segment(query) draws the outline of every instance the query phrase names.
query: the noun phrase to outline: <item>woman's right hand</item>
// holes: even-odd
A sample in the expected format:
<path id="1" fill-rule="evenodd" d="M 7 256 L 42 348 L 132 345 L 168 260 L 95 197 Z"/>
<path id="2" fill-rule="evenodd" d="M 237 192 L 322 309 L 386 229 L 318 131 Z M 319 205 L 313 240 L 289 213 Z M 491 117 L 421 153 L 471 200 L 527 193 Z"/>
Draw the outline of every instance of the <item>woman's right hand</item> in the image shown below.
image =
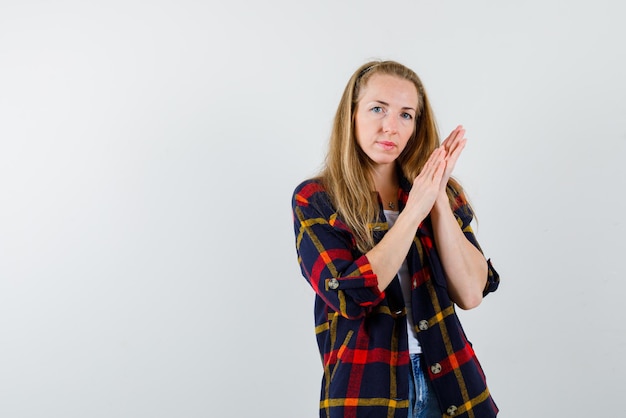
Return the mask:
<path id="1" fill-rule="evenodd" d="M 443 146 L 441 146 L 434 150 L 422 169 L 419 175 L 414 179 L 412 188 L 409 194 L 405 210 L 414 215 L 417 222 L 420 222 L 428 216 L 436 200 L 441 189 L 441 184 L 446 166 L 446 158 L 447 152 Z"/>

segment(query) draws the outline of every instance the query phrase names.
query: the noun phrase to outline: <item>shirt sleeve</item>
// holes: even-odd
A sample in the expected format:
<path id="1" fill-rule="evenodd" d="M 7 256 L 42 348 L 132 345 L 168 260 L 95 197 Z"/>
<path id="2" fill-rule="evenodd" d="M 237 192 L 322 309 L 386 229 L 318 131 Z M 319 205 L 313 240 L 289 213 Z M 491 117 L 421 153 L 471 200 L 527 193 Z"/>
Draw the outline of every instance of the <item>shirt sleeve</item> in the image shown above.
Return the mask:
<path id="1" fill-rule="evenodd" d="M 453 207 L 454 216 L 467 239 L 477 248 L 482 252 L 483 252 L 473 232 L 471 225 L 474 215 L 470 205 L 468 203 L 464 193 L 455 193 L 456 197 Z M 487 277 L 487 282 L 484 290 L 483 291 L 483 296 L 495 291 L 498 288 L 500 281 L 499 275 L 492 264 L 491 259 L 487 259 L 488 270 Z"/>
<path id="2" fill-rule="evenodd" d="M 344 223 L 340 221 L 319 184 L 314 182 L 308 182 L 298 187 L 294 193 L 292 203 L 298 261 L 303 275 L 320 298 L 334 311 L 347 318 L 353 319 L 362 317 L 384 299 L 384 293 L 378 289 L 378 280 L 366 256 L 356 252 L 353 234 Z"/>

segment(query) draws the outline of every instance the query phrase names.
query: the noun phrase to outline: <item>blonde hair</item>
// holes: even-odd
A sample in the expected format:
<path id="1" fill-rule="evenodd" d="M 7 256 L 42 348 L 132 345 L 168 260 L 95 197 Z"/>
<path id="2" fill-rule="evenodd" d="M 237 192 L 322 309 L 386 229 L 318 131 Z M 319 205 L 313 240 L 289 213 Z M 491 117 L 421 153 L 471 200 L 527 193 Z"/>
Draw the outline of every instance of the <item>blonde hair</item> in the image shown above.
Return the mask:
<path id="1" fill-rule="evenodd" d="M 362 89 L 366 86 L 370 78 L 375 74 L 391 75 L 412 82 L 418 91 L 418 100 L 414 131 L 405 148 L 396 161 L 402 175 L 411 181 L 418 175 L 430 155 L 440 144 L 438 129 L 427 95 L 420 79 L 414 71 L 396 61 L 373 61 L 365 64 L 356 70 L 347 83 L 336 112 L 330 138 L 325 164 L 320 174 L 320 178 L 326 189 L 338 213 L 355 234 L 356 244 L 359 250 L 364 253 L 370 250 L 375 244 L 369 224 L 379 216 L 379 206 L 370 175 L 371 161 L 358 145 L 354 131 L 355 113 Z M 460 184 L 450 178 L 448 192 L 451 202 L 462 190 Z"/>

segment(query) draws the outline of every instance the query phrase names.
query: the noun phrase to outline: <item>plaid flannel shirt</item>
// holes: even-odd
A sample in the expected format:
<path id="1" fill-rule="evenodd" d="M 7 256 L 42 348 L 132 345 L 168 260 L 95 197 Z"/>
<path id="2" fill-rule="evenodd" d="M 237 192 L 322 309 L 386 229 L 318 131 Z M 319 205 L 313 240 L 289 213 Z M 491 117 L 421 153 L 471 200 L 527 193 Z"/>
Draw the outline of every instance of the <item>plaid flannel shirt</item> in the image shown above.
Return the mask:
<path id="1" fill-rule="evenodd" d="M 366 256 L 357 251 L 353 234 L 337 214 L 320 182 L 316 180 L 306 180 L 295 189 L 292 201 L 297 254 L 302 273 L 315 292 L 315 332 L 323 366 L 323 376 L 320 401 L 320 417 L 330 418 L 367 417 L 407 417 L 408 410 L 409 366 L 408 338 L 405 303 L 397 276 L 382 293 L 377 287 L 377 279 Z M 455 306 L 448 294 L 446 278 L 434 244 L 434 237 L 428 217 L 419 227 L 407 256 L 409 270 L 413 281 L 412 294 L 413 321 L 426 363 L 429 376 L 444 416 L 487 418 L 497 416 L 498 409 L 491 397 L 482 369 L 455 313 Z M 453 211 L 467 239 L 480 249 L 470 226 L 473 217 L 464 196 L 459 194 Z M 376 242 L 380 241 L 388 229 L 381 205 L 380 218 L 371 224 Z M 484 295 L 498 288 L 499 277 L 488 259 L 488 276 Z M 403 210 L 411 184 L 402 178 L 399 205 Z"/>

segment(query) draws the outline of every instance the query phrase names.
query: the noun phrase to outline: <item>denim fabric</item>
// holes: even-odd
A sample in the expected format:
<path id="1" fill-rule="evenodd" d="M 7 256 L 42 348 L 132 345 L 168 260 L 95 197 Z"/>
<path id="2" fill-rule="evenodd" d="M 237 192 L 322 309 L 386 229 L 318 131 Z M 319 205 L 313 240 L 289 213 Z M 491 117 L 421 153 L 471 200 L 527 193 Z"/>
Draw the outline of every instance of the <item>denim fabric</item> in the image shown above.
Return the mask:
<path id="1" fill-rule="evenodd" d="M 442 413 L 439 407 L 438 402 L 430 382 L 423 370 L 422 358 L 420 354 L 410 354 L 411 364 L 409 382 L 409 418 L 441 418 Z"/>

